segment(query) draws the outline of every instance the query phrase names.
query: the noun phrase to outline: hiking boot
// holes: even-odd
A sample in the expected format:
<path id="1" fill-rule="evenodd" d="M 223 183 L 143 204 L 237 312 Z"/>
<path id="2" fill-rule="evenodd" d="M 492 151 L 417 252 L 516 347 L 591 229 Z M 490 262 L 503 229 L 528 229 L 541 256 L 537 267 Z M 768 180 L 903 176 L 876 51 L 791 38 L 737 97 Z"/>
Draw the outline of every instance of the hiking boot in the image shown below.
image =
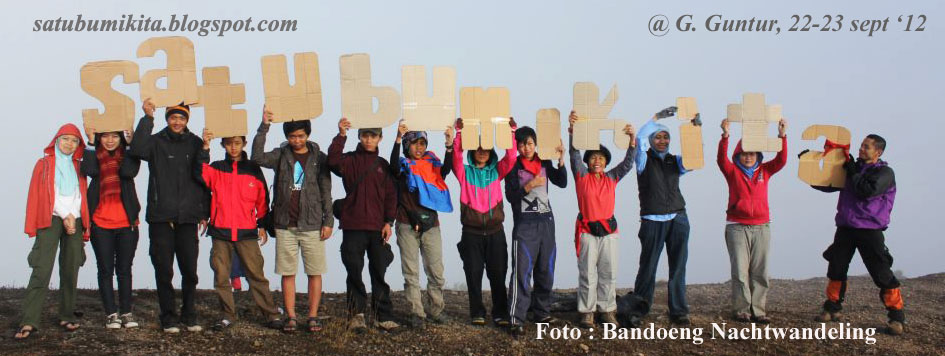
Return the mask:
<path id="1" fill-rule="evenodd" d="M 684 326 L 688 326 L 692 324 L 690 318 L 686 315 L 682 315 L 680 316 L 670 316 L 670 321 L 672 324 Z"/>
<path id="2" fill-rule="evenodd" d="M 525 333 L 523 325 L 519 324 L 514 324 L 516 325 L 512 325 L 509 329 L 509 332 L 512 336 L 517 338 L 517 337 L 525 335 Z"/>
<path id="3" fill-rule="evenodd" d="M 359 313 L 351 317 L 348 322 L 348 329 L 357 333 L 362 333 L 367 330 L 367 326 L 365 321 L 365 317 L 363 313 Z"/>
<path id="4" fill-rule="evenodd" d="M 113 313 L 109 315 L 108 315 L 106 319 L 105 328 L 108 329 L 120 329 L 122 324 L 122 322 L 117 313 Z"/>
<path id="5" fill-rule="evenodd" d="M 428 316 L 428 320 L 433 323 L 438 325 L 442 325 L 447 324 L 449 320 L 447 316 L 446 316 L 444 312 L 439 313 L 441 314 L 430 316 Z"/>
<path id="6" fill-rule="evenodd" d="M 762 315 L 764 316 L 752 316 L 750 321 L 760 324 L 767 325 L 765 324 L 770 324 L 770 318 L 766 316 Z"/>
<path id="7" fill-rule="evenodd" d="M 734 316 L 734 320 L 737 322 L 747 323 L 752 321 L 751 320 L 752 316 L 750 314 L 746 313 L 736 313 Z"/>
<path id="8" fill-rule="evenodd" d="M 475 326 L 483 326 L 487 323 L 486 322 L 484 317 L 473 317 L 471 320 L 471 324 Z"/>
<path id="9" fill-rule="evenodd" d="M 579 321 L 579 326 L 586 329 L 589 329 L 594 327 L 594 313 L 582 313 L 582 316 L 580 322 Z"/>
<path id="10" fill-rule="evenodd" d="M 415 315 L 412 315 L 408 318 L 407 323 L 411 328 L 423 328 L 424 326 L 424 318 L 423 318 L 418 315 L 414 314 Z"/>
<path id="11" fill-rule="evenodd" d="M 374 326 L 375 327 L 389 332 L 392 331 L 399 329 L 400 325 L 396 322 L 391 320 L 386 320 L 388 321 L 375 321 Z"/>
<path id="12" fill-rule="evenodd" d="M 887 324 L 886 332 L 890 335 L 899 336 L 897 335 L 902 335 L 904 331 L 904 326 L 902 322 L 893 320 L 890 320 Z"/>
<path id="13" fill-rule="evenodd" d="M 815 321 L 822 322 L 840 321 L 841 320 L 841 316 L 840 312 L 831 312 L 824 310 L 816 318 L 815 316 Z"/>
<path id="14" fill-rule="evenodd" d="M 122 322 L 122 326 L 126 328 L 137 328 L 139 325 L 135 320 L 131 312 L 120 315 L 120 318 Z"/>
<path id="15" fill-rule="evenodd" d="M 612 312 L 608 312 L 602 313 L 600 315 L 600 322 L 601 324 L 610 323 L 618 326 L 618 322 L 616 318 L 616 311 L 610 311 Z"/>

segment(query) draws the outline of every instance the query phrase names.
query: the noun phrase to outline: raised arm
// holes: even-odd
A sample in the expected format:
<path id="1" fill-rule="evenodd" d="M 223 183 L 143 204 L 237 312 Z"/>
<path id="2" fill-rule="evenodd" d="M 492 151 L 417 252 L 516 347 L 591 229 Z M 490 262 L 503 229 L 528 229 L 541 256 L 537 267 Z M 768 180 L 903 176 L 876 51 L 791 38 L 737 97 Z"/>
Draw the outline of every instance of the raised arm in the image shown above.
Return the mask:
<path id="1" fill-rule="evenodd" d="M 517 144 L 515 138 L 514 132 L 517 126 L 513 119 L 511 122 L 511 128 L 512 132 L 511 137 L 511 147 L 507 149 L 505 154 L 502 160 L 498 163 L 497 167 L 499 179 L 503 179 L 511 170 L 517 159 Z"/>
<path id="2" fill-rule="evenodd" d="M 347 131 L 350 127 L 350 123 L 346 118 L 342 118 L 338 123 L 339 132 L 333 139 L 328 149 L 327 164 L 331 171 L 340 176 L 341 176 L 345 159 L 343 151 L 347 136 Z"/>
<path id="3" fill-rule="evenodd" d="M 573 133 L 569 132 L 569 152 L 571 168 L 575 177 L 581 177 L 585 176 L 588 172 L 586 164 L 582 159 L 580 151 L 576 149 L 573 145 Z"/>
<path id="4" fill-rule="evenodd" d="M 264 108 L 263 120 L 258 128 L 253 140 L 251 151 L 251 160 L 255 163 L 262 167 L 273 169 L 277 169 L 281 155 L 281 151 L 278 147 L 269 152 L 265 152 L 265 148 L 267 136 L 271 123 L 271 112 L 269 112 L 267 108 Z"/>
<path id="5" fill-rule="evenodd" d="M 607 172 L 607 176 L 615 180 L 619 181 L 632 169 L 634 161 L 634 154 L 635 146 L 630 146 L 627 150 L 623 160 L 617 165 L 611 169 Z"/>
<path id="6" fill-rule="evenodd" d="M 454 146 L 453 141 L 453 133 L 454 131 L 452 126 L 448 126 L 445 133 L 445 143 L 446 149 L 444 154 L 443 159 L 442 165 L 440 169 L 440 173 L 441 177 L 445 179 L 448 174 L 452 171 L 453 153 Z"/>
<path id="7" fill-rule="evenodd" d="M 151 139 L 151 135 L 154 125 L 154 115 L 155 106 L 150 98 L 146 98 L 142 105 L 144 116 L 140 119 L 132 139 L 129 151 L 131 155 L 141 160 L 150 161 L 153 143 Z"/>
<path id="8" fill-rule="evenodd" d="M 456 132 L 453 143 L 453 160 L 452 158 L 453 173 L 461 184 L 465 182 L 464 157 L 464 148 L 462 145 L 461 134 L 463 126 L 461 118 L 456 120 Z"/>
<path id="9" fill-rule="evenodd" d="M 770 176 L 781 170 L 786 165 L 788 152 L 786 134 L 786 128 L 787 124 L 786 120 L 782 118 L 779 123 L 779 136 L 782 142 L 782 147 L 773 160 L 762 164 L 762 168 L 769 173 Z"/>

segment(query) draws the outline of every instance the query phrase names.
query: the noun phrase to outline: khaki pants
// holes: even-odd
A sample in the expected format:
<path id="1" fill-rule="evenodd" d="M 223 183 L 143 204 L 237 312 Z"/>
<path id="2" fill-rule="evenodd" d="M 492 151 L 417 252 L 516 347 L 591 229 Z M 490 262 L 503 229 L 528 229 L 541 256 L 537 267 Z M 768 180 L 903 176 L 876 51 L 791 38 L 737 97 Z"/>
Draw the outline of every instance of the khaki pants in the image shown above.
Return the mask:
<path id="1" fill-rule="evenodd" d="M 32 249 L 27 258 L 28 263 L 32 271 L 26 290 L 26 295 L 23 305 L 23 318 L 20 326 L 30 325 L 38 330 L 41 316 L 58 250 L 60 288 L 58 317 L 60 321 L 76 321 L 74 313 L 77 289 L 77 279 L 79 267 L 84 264 L 86 257 L 84 249 L 83 232 L 83 225 L 80 219 L 76 219 L 76 232 L 71 235 L 66 234 L 62 219 L 53 215 L 51 226 L 38 230 Z"/>
<path id="2" fill-rule="evenodd" d="M 405 282 L 405 293 L 411 309 L 411 313 L 422 318 L 426 316 L 421 297 L 419 266 L 421 254 L 423 259 L 423 268 L 427 277 L 427 297 L 430 308 L 430 315 L 437 316 L 444 310 L 444 303 L 442 289 L 445 283 L 442 256 L 442 241 L 439 227 L 434 227 L 421 234 L 413 229 L 409 224 L 397 223 L 397 242 L 401 254 L 402 270 Z"/>
<path id="3" fill-rule="evenodd" d="M 269 320 L 279 319 L 279 312 L 276 307 L 269 287 L 269 283 L 263 271 L 264 260 L 257 240 L 229 241 L 214 239 L 212 240 L 211 257 L 211 264 L 214 271 L 214 284 L 225 318 L 232 321 L 236 320 L 236 312 L 230 278 L 231 260 L 234 249 L 242 265 L 248 280 L 253 299 L 263 315 Z"/>
<path id="4" fill-rule="evenodd" d="M 759 225 L 727 224 L 725 231 L 725 238 L 731 264 L 732 310 L 734 314 L 749 313 L 757 317 L 765 316 L 765 310 L 766 298 L 769 287 L 767 268 L 767 260 L 770 238 L 770 229 L 768 224 Z"/>
<path id="5" fill-rule="evenodd" d="M 579 283 L 577 294 L 578 313 L 611 312 L 617 310 L 616 297 L 616 284 L 618 260 L 618 234 L 612 234 L 602 237 L 598 237 L 588 233 L 581 233 L 580 238 L 580 253 L 578 257 Z"/>

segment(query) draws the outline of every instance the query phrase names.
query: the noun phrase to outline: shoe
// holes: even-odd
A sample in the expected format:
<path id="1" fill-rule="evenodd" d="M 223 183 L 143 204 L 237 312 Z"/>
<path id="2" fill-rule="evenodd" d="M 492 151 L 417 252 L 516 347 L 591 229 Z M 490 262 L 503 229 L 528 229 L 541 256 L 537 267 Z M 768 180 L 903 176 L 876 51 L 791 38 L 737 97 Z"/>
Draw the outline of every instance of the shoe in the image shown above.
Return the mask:
<path id="1" fill-rule="evenodd" d="M 692 324 L 690 318 L 686 315 L 682 315 L 680 316 L 671 316 L 670 319 L 671 323 L 676 325 L 687 326 Z"/>
<path id="2" fill-rule="evenodd" d="M 822 313 L 815 317 L 815 321 L 822 322 L 840 321 L 841 320 L 841 316 L 840 312 L 830 312 L 825 310 L 825 311 L 820 312 Z"/>
<path id="3" fill-rule="evenodd" d="M 509 319 L 505 318 L 494 318 L 494 324 L 498 327 L 502 328 L 506 328 L 510 326 L 510 322 Z"/>
<path id="4" fill-rule="evenodd" d="M 213 325 L 213 329 L 216 331 L 221 332 L 229 328 L 232 324 L 233 323 L 229 320 L 224 318 L 219 321 Z"/>
<path id="5" fill-rule="evenodd" d="M 195 324 L 193 325 L 188 325 L 186 326 L 186 330 L 189 332 L 200 332 L 203 330 L 201 325 Z"/>
<path id="6" fill-rule="evenodd" d="M 770 324 L 770 318 L 766 316 L 752 316 L 750 320 L 753 322 L 766 325 L 766 324 Z"/>
<path id="7" fill-rule="evenodd" d="M 163 332 L 166 333 L 171 334 L 175 334 L 180 333 L 180 328 L 179 328 L 176 326 L 169 326 L 171 327 L 167 327 L 163 328 Z"/>
<path id="8" fill-rule="evenodd" d="M 600 321 L 603 325 L 605 323 L 610 323 L 618 326 L 618 322 L 616 318 L 616 311 L 610 311 L 612 312 L 608 312 L 602 313 L 600 315 Z"/>
<path id="9" fill-rule="evenodd" d="M 736 313 L 734 316 L 734 320 L 737 322 L 741 322 L 746 323 L 751 322 L 751 320 L 752 316 L 750 314 L 746 313 Z"/>
<path id="10" fill-rule="evenodd" d="M 445 315 L 444 311 L 439 314 L 434 316 L 428 316 L 428 320 L 433 323 L 439 325 L 443 325 L 449 322 L 449 318 Z"/>
<path id="11" fill-rule="evenodd" d="M 628 326 L 631 328 L 640 328 L 642 325 L 642 317 L 637 315 L 630 315 L 628 319 Z"/>
<path id="12" fill-rule="evenodd" d="M 904 331 L 904 326 L 902 322 L 898 321 L 890 320 L 887 324 L 886 332 L 890 335 L 899 336 L 897 335 L 902 335 Z"/>
<path id="13" fill-rule="evenodd" d="M 108 329 L 120 329 L 122 325 L 122 321 L 119 317 L 117 313 L 113 313 L 109 315 L 108 315 L 106 319 L 105 328 Z"/>
<path id="14" fill-rule="evenodd" d="M 365 321 L 365 317 L 363 313 L 359 313 L 351 317 L 348 322 L 348 329 L 357 333 L 362 333 L 367 331 L 367 326 Z"/>
<path id="15" fill-rule="evenodd" d="M 516 325 L 512 325 L 509 329 L 509 333 L 514 337 L 516 337 L 523 336 L 525 333 L 523 325 L 519 324 L 514 324 Z"/>
<path id="16" fill-rule="evenodd" d="M 308 332 L 313 333 L 320 332 L 323 328 L 323 326 L 320 320 L 316 317 L 309 317 L 306 322 L 306 327 Z"/>
<path id="17" fill-rule="evenodd" d="M 424 326 L 424 318 L 423 318 L 418 315 L 414 314 L 415 315 L 412 315 L 408 318 L 407 323 L 411 328 L 423 328 Z"/>
<path id="18" fill-rule="evenodd" d="M 486 324 L 485 319 L 484 317 L 473 317 L 471 320 L 471 324 L 475 326 L 483 326 Z"/>
<path id="19" fill-rule="evenodd" d="M 593 328 L 594 326 L 594 314 L 592 313 L 582 313 L 582 317 L 579 323 L 580 327 L 587 329 Z"/>
<path id="20" fill-rule="evenodd" d="M 375 321 L 374 326 L 375 327 L 383 330 L 388 332 L 396 330 L 400 328 L 400 326 L 397 322 L 390 320 L 386 320 L 388 321 Z"/>
<path id="21" fill-rule="evenodd" d="M 266 324 L 267 328 L 278 330 L 282 330 L 285 324 L 285 323 L 282 319 L 278 318 L 271 320 Z"/>
<path id="22" fill-rule="evenodd" d="M 546 317 L 534 320 L 535 323 L 545 323 L 551 325 L 557 325 L 561 323 L 562 322 L 558 319 L 552 316 L 546 316 Z"/>
<path id="23" fill-rule="evenodd" d="M 131 312 L 120 315 L 120 318 L 122 322 L 122 326 L 126 328 L 135 328 L 139 327 L 139 325 L 135 320 Z"/>

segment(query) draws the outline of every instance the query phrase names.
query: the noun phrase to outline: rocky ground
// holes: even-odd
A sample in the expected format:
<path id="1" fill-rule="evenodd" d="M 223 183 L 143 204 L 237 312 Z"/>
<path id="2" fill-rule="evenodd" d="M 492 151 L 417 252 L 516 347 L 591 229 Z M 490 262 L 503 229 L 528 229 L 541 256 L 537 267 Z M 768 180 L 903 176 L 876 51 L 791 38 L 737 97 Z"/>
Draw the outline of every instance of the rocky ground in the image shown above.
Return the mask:
<path id="1" fill-rule="evenodd" d="M 77 303 L 83 327 L 77 332 L 67 333 L 54 326 L 56 291 L 49 293 L 42 329 L 27 341 L 13 341 L 20 315 L 19 308 L 25 292 L 21 289 L 0 289 L 0 355 L 398 355 L 778 355 L 945 355 L 945 273 L 903 280 L 908 324 L 905 335 L 897 337 L 881 334 L 886 321 L 877 290 L 868 277 L 851 277 L 843 319 L 852 328 L 877 328 L 874 345 L 862 340 L 726 340 L 717 334 L 713 340 L 713 324 L 727 323 L 724 328 L 751 328 L 751 324 L 739 324 L 731 321 L 727 311 L 730 289 L 727 283 L 687 286 L 694 324 L 689 331 L 702 330 L 703 343 L 694 345 L 693 340 L 606 340 L 603 330 L 583 331 L 580 339 L 538 339 L 535 325 L 528 325 L 526 337 L 514 339 L 495 327 L 476 327 L 468 325 L 466 293 L 448 290 L 446 297 L 449 325 L 428 325 L 421 329 L 404 329 L 390 333 L 373 329 L 361 335 L 346 331 L 343 320 L 344 294 L 325 294 L 321 314 L 327 317 L 324 331 L 314 335 L 303 332 L 288 334 L 264 328 L 253 310 L 249 294 L 245 292 L 238 296 L 243 319 L 224 333 L 208 331 L 217 316 L 218 304 L 213 291 L 200 291 L 198 298 L 198 311 L 207 330 L 199 333 L 163 334 L 156 323 L 157 297 L 153 290 L 136 290 L 136 315 L 142 322 L 142 329 L 108 331 L 101 326 L 104 319 L 96 290 L 81 290 Z M 813 319 L 821 303 L 825 279 L 816 278 L 805 280 L 773 280 L 768 303 L 769 312 L 773 319 L 772 327 L 821 328 Z M 555 316 L 571 323 L 577 320 L 573 289 L 556 292 Z M 656 329 L 672 330 L 666 316 L 665 283 L 657 287 L 656 306 L 644 323 L 654 323 Z M 405 300 L 401 291 L 393 295 L 397 315 L 403 318 Z M 304 298 L 300 298 L 299 310 L 305 310 Z"/>

